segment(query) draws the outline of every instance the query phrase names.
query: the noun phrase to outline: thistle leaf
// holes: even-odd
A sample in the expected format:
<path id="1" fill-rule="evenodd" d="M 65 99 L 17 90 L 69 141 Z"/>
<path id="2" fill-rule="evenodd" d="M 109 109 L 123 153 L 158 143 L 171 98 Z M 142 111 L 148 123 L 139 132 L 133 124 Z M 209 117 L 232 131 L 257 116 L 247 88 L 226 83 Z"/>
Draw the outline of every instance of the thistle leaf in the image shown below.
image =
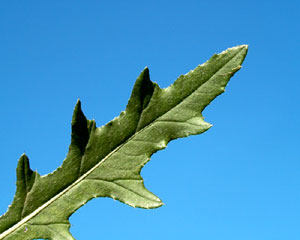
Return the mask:
<path id="1" fill-rule="evenodd" d="M 149 71 L 146 67 L 137 79 L 125 111 L 104 126 L 97 128 L 95 121 L 87 120 L 81 109 L 81 101 L 77 102 L 73 112 L 71 142 L 67 156 L 60 167 L 50 174 L 42 176 L 30 169 L 28 156 L 24 155 L 19 159 L 17 170 L 17 188 L 13 202 L 6 213 L 0 217 L 0 239 L 7 240 L 28 240 L 40 238 L 56 240 L 63 239 L 74 239 L 69 232 L 70 224 L 68 219 L 74 212 L 88 201 L 97 197 L 109 197 L 120 201 L 133 207 L 146 208 L 156 208 L 162 206 L 162 201 L 156 196 L 145 188 L 143 180 L 140 174 L 142 168 L 150 159 L 151 155 L 167 146 L 168 142 L 174 139 L 202 133 L 211 127 L 210 123 L 205 122 L 201 112 L 215 98 L 223 92 L 229 80 L 235 72 L 239 70 L 247 52 L 247 45 L 241 45 L 212 56 L 210 60 L 185 75 L 181 75 L 169 88 L 162 89 L 150 80 Z"/>

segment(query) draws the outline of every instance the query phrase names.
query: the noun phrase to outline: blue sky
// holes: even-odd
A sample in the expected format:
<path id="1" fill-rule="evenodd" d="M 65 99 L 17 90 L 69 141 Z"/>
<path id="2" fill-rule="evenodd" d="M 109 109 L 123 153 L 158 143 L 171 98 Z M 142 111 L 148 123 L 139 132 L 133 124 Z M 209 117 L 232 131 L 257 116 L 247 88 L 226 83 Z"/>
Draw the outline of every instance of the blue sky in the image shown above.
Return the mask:
<path id="1" fill-rule="evenodd" d="M 145 66 L 149 66 L 151 79 L 163 87 L 170 85 L 180 74 L 184 74 L 207 60 L 213 54 L 239 44 L 249 44 L 249 52 L 241 70 L 231 79 L 224 94 L 217 98 L 203 113 L 206 120 L 214 125 L 210 130 L 203 134 L 171 142 L 166 149 L 155 154 L 142 171 L 146 186 L 166 203 L 163 207 L 153 210 L 135 209 L 111 199 L 97 199 L 90 202 L 71 217 L 71 231 L 76 239 L 150 239 L 263 240 L 300 239 L 300 158 L 299 149 L 300 117 L 299 113 L 300 91 L 299 72 L 300 37 L 299 20 L 300 2 L 295 0 L 277 1 L 192 1 L 95 1 L 20 1 L 0 1 L 0 144 L 2 171 L 0 177 L 0 213 L 4 213 L 11 202 L 15 191 L 15 170 L 18 158 L 24 151 L 29 156 L 32 169 L 46 175 L 59 166 L 67 153 L 70 137 L 70 125 L 73 109 L 77 99 L 81 98 L 83 111 L 89 119 L 95 119 L 98 127 L 105 124 L 124 110 L 135 80 Z"/>

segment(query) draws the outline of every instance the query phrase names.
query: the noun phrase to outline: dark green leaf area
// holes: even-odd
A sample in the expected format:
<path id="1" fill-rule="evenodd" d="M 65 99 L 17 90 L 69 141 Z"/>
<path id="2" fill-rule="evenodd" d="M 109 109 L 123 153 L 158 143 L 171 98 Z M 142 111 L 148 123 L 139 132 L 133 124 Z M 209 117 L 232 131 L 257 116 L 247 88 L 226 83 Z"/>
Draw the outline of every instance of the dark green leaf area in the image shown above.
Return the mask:
<path id="1" fill-rule="evenodd" d="M 25 154 L 23 154 L 20 159 L 19 158 L 18 165 L 16 170 L 17 176 L 17 184 L 16 182 L 17 187 L 15 196 L 13 202 L 9 208 L 9 211 L 5 214 L 1 216 L 0 221 L 0 233 L 12 226 L 15 223 L 22 219 L 22 215 L 24 210 L 24 205 L 27 195 L 30 191 L 32 187 L 36 177 L 37 173 L 32 171 L 29 166 L 29 160 Z"/>

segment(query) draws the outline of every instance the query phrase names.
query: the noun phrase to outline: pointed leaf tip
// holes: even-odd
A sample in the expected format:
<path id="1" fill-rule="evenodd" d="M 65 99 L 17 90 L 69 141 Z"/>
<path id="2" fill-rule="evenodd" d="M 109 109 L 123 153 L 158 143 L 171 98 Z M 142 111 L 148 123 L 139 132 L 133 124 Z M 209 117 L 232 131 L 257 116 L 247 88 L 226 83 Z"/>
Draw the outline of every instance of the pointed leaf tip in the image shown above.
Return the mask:
<path id="1" fill-rule="evenodd" d="M 77 99 L 77 101 L 75 107 L 75 108 L 79 108 L 77 107 L 81 108 L 81 103 L 80 99 Z"/>
<path id="2" fill-rule="evenodd" d="M 238 46 L 237 45 L 238 49 L 239 47 L 240 49 L 245 51 L 245 55 L 247 53 L 248 49 L 248 45 L 246 44 Z"/>
<path id="3" fill-rule="evenodd" d="M 25 153 L 23 153 L 19 159 L 17 169 L 18 172 L 18 169 L 24 171 L 24 169 L 29 170 L 30 170 L 30 168 L 29 159 Z"/>
<path id="4" fill-rule="evenodd" d="M 74 125 L 80 116 L 83 115 L 81 108 L 81 101 L 78 99 L 74 108 L 72 119 L 72 125 Z"/>
<path id="5" fill-rule="evenodd" d="M 243 44 L 242 45 L 238 45 L 235 47 L 232 48 L 243 48 L 248 49 L 248 45 L 247 44 Z"/>
<path id="6" fill-rule="evenodd" d="M 229 51 L 234 51 L 236 50 L 241 51 L 245 51 L 245 56 L 248 50 L 248 45 L 246 44 L 242 44 L 244 45 L 238 45 L 227 49 L 220 53 L 220 54 L 224 54 L 225 52 L 225 54 Z"/>
<path id="7" fill-rule="evenodd" d="M 140 75 L 147 76 L 148 79 L 150 75 L 149 72 L 149 68 L 146 66 L 142 71 Z"/>
<path id="8" fill-rule="evenodd" d="M 242 45 L 241 44 L 241 48 L 245 49 L 247 53 L 248 49 L 248 45 L 246 44 Z"/>
<path id="9" fill-rule="evenodd" d="M 24 151 L 23 155 L 22 153 L 19 159 L 20 160 L 23 158 L 28 158 L 28 157 Z"/>

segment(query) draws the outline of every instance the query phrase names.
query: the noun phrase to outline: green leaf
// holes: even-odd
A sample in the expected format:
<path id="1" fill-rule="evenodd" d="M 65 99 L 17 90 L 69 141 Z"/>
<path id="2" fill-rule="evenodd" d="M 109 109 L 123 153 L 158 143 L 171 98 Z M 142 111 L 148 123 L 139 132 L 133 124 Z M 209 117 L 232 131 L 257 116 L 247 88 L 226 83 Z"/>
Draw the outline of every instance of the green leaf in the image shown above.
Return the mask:
<path id="1" fill-rule="evenodd" d="M 82 111 L 80 100 L 75 107 L 72 122 L 71 142 L 67 156 L 60 167 L 50 174 L 42 176 L 30 169 L 29 161 L 26 155 L 22 155 L 17 165 L 17 188 L 13 202 L 6 213 L 0 218 L 0 239 L 11 240 L 27 240 L 39 238 L 58 240 L 63 239 L 74 239 L 69 232 L 70 224 L 68 219 L 74 212 L 92 198 L 101 197 L 109 197 L 116 199 L 133 207 L 146 208 L 156 208 L 162 205 L 161 200 L 145 188 L 140 172 L 142 167 L 150 160 L 151 155 L 157 151 L 165 148 L 168 142 L 174 139 L 202 133 L 212 126 L 205 121 L 201 113 L 210 102 L 224 91 L 226 85 L 235 72 L 239 70 L 247 52 L 247 45 L 241 45 L 212 56 L 210 60 L 185 75 L 181 75 L 169 88 L 162 89 L 155 83 L 151 82 L 148 68 L 145 68 L 137 79 L 125 111 L 103 127 L 97 128 L 95 121 L 87 120 Z"/>

